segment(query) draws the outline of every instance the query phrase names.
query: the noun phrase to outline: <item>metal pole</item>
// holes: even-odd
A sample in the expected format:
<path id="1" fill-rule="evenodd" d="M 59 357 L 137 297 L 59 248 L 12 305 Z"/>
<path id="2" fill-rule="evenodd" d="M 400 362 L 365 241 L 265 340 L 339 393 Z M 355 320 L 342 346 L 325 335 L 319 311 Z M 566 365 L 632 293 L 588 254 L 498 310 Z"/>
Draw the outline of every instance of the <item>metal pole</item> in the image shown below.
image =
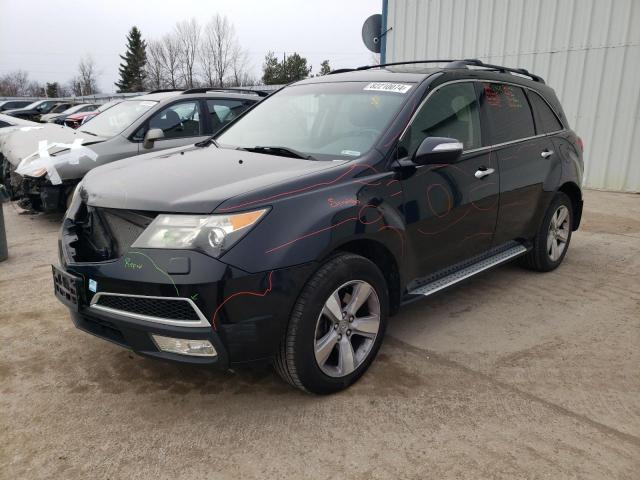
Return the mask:
<path id="1" fill-rule="evenodd" d="M 7 192 L 4 185 L 0 185 L 0 262 L 5 261 L 8 257 L 8 248 L 5 229 L 4 220 L 3 207 L 3 203 L 10 200 L 10 197 Z"/>
<path id="2" fill-rule="evenodd" d="M 5 227 L 4 222 L 3 207 L 0 201 L 0 263 L 8 258 L 8 251 L 6 235 Z"/>

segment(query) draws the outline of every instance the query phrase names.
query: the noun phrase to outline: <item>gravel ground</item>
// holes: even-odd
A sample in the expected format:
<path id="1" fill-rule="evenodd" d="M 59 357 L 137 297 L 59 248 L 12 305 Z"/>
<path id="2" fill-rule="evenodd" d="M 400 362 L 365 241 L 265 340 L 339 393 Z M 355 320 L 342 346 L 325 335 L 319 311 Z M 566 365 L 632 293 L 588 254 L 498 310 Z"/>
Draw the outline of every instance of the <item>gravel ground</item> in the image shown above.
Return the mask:
<path id="1" fill-rule="evenodd" d="M 428 478 L 572 478 L 589 479 L 638 478 L 640 459 L 640 195 L 587 191 L 583 226 L 574 236 L 564 264 L 552 274 L 536 274 L 509 264 L 430 299 L 409 305 L 393 318 L 378 359 L 357 386 L 331 397 L 314 397 L 290 389 L 269 370 L 217 372 L 148 360 L 74 329 L 64 307 L 53 297 L 49 263 L 56 261 L 56 238 L 60 216 L 19 214 L 12 204 L 3 205 L 11 258 L 0 266 L 0 479 L 168 478 L 223 479 L 282 478 L 353 479 Z"/>

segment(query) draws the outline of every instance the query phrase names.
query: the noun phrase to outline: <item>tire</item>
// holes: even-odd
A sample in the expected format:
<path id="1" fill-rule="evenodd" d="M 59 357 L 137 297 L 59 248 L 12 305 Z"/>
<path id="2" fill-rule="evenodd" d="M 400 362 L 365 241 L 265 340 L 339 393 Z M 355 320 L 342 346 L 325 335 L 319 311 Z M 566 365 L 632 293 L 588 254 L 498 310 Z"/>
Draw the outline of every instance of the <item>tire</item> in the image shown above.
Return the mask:
<path id="1" fill-rule="evenodd" d="M 557 192 L 548 208 L 540 227 L 533 240 L 533 248 L 521 260 L 521 265 L 529 269 L 542 272 L 547 272 L 555 269 L 561 264 L 568 250 L 571 238 L 573 223 L 573 218 L 572 203 L 568 196 L 561 192 Z M 566 219 L 563 217 L 562 225 L 557 225 L 558 216 L 558 212 L 564 212 Z M 553 242 L 555 242 L 557 250 L 553 252 Z M 566 240 L 562 243 L 563 238 Z"/>
<path id="2" fill-rule="evenodd" d="M 385 332 L 389 306 L 389 295 L 385 278 L 375 264 L 362 256 L 344 252 L 329 259 L 317 271 L 305 285 L 294 306 L 286 332 L 275 359 L 275 369 L 284 380 L 295 387 L 316 394 L 328 394 L 343 390 L 358 380 L 371 364 L 378 352 Z M 364 299 L 359 308 L 359 299 Z M 339 310 L 335 308 L 339 299 Z"/>

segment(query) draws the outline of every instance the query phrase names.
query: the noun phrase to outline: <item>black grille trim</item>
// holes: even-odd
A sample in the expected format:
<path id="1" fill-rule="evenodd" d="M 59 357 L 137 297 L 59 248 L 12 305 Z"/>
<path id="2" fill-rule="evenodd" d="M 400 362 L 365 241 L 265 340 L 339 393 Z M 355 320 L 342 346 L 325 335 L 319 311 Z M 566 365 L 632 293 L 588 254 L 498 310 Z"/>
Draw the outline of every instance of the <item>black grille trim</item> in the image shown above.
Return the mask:
<path id="1" fill-rule="evenodd" d="M 136 315 L 168 320 L 189 321 L 199 321 L 202 319 L 195 310 L 190 302 L 184 299 L 168 299 L 148 297 L 125 296 L 115 295 L 103 295 L 96 300 L 95 305 Z"/>

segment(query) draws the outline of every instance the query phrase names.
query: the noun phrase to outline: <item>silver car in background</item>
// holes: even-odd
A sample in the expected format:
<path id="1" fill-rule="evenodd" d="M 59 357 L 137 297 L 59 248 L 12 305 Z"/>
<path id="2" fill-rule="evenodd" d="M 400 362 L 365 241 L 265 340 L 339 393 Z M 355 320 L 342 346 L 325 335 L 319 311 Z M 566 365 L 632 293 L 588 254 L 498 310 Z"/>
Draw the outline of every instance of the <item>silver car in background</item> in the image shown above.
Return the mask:
<path id="1" fill-rule="evenodd" d="M 48 210 L 64 208 L 68 203 L 76 185 L 88 171 L 98 166 L 125 158 L 155 151 L 192 144 L 206 139 L 260 100 L 266 93 L 241 90 L 219 90 L 202 88 L 180 91 L 159 91 L 125 100 L 93 118 L 76 130 L 52 124 L 44 124 L 42 129 L 35 128 L 12 133 L 4 143 L 2 151 L 5 175 L 4 182 L 13 198 L 25 197 L 30 201 L 30 208 Z"/>

